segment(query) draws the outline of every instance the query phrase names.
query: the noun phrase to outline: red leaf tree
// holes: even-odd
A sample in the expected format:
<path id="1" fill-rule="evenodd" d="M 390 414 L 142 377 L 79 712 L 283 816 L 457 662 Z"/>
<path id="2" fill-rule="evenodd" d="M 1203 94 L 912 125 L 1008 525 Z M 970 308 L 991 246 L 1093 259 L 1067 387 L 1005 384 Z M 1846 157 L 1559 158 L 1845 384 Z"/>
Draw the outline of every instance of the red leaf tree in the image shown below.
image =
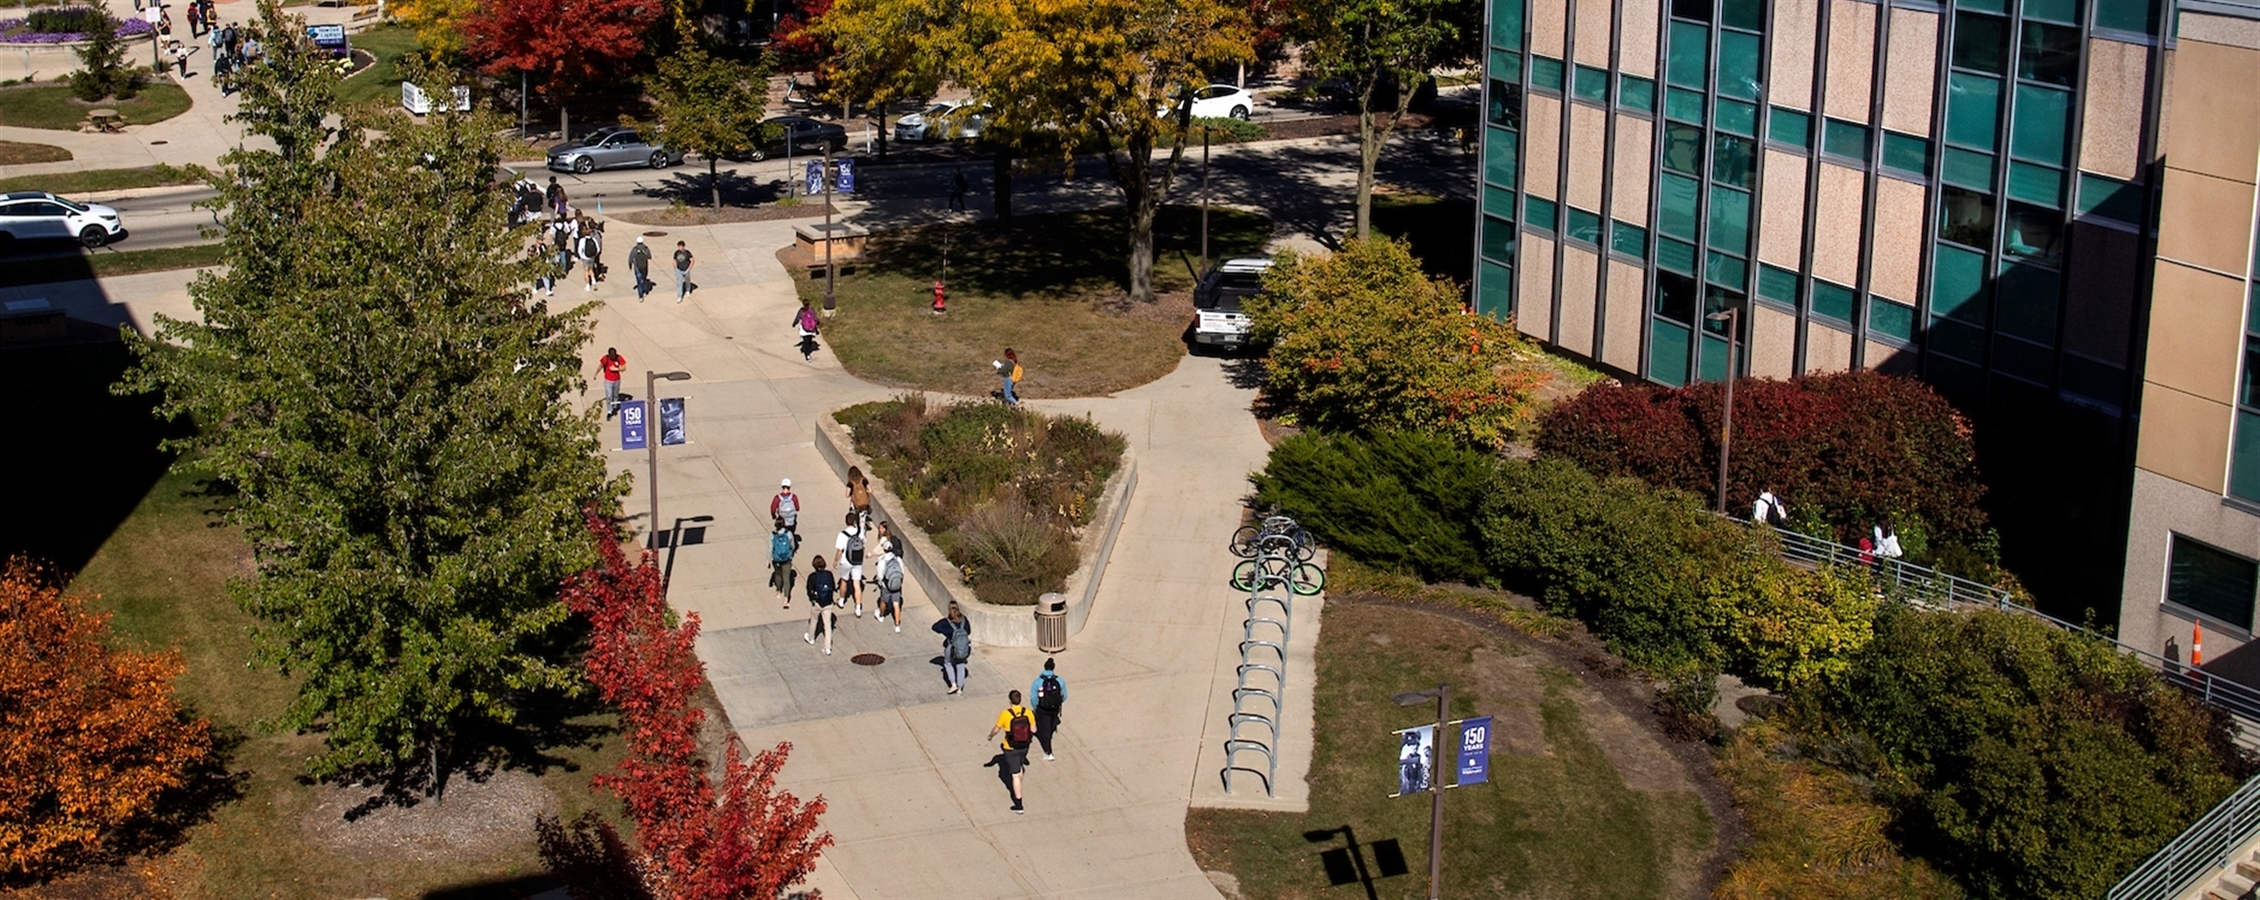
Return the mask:
<path id="1" fill-rule="evenodd" d="M 467 51 L 490 75 L 525 71 L 540 78 L 540 92 L 552 98 L 572 95 L 579 87 L 623 74 L 644 48 L 644 36 L 663 14 L 665 6 L 657 0 L 486 0 L 463 24 Z"/>
<path id="2" fill-rule="evenodd" d="M 0 874 L 46 874 L 90 858 L 119 827 L 155 812 L 164 793 L 187 784 L 193 769 L 210 757 L 209 723 L 188 717 L 173 697 L 173 681 L 184 668 L 179 652 L 142 653 L 112 649 L 107 616 L 86 612 L 84 598 L 63 592 L 20 557 L 0 566 Z"/>
<path id="3" fill-rule="evenodd" d="M 791 10 L 780 17 L 771 35 L 771 51 L 785 71 L 814 71 L 822 75 L 827 74 L 833 55 L 833 46 L 830 38 L 812 27 L 829 13 L 833 0 L 795 0 Z"/>
<path id="4" fill-rule="evenodd" d="M 699 625 L 695 612 L 674 623 L 664 598 L 662 577 L 650 552 L 631 565 L 611 524 L 592 514 L 587 523 L 601 556 L 599 565 L 569 580 L 563 597 L 568 606 L 589 620 L 592 631 L 586 664 L 589 679 L 621 715 L 629 753 L 615 772 L 597 776 L 596 784 L 620 797 L 637 826 L 637 853 L 630 858 L 645 893 L 669 900 L 726 900 L 773 897 L 805 879 L 833 837 L 816 831 L 826 804 L 821 795 L 805 803 L 776 787 L 775 778 L 791 750 L 784 742 L 745 761 L 734 738 L 728 747 L 719 788 L 712 782 L 697 742 L 704 715 L 691 701 L 706 674 L 694 651 Z M 581 847 L 583 861 L 551 859 L 560 870 L 584 869 L 588 852 L 616 859 L 622 844 L 602 822 L 584 819 L 568 837 L 553 823 L 544 824 L 544 848 Z"/>

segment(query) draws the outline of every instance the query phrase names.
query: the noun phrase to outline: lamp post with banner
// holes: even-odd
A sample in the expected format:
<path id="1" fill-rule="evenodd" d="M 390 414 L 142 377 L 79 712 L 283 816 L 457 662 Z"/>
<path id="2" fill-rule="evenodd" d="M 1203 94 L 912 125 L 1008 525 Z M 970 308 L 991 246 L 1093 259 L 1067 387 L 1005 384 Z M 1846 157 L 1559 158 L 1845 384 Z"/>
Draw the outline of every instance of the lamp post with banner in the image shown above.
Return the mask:
<path id="1" fill-rule="evenodd" d="M 808 196 L 822 195 L 825 209 L 824 235 L 826 280 L 823 307 L 827 318 L 836 311 L 835 285 L 836 273 L 832 245 L 836 237 L 832 217 L 831 193 L 853 193 L 855 189 L 855 170 L 853 157 L 843 157 L 835 162 L 831 155 L 831 143 L 826 140 L 823 159 L 809 161 L 806 172 L 806 185 Z"/>
<path id="2" fill-rule="evenodd" d="M 1392 700 L 1399 706 L 1419 706 L 1432 697 L 1436 703 L 1436 723 L 1399 730 L 1399 791 L 1391 797 L 1423 792 L 1431 795 L 1431 832 L 1429 848 L 1429 900 L 1440 900 L 1442 866 L 1443 790 L 1488 782 L 1490 716 L 1448 721 L 1450 690 L 1448 682 L 1435 688 L 1394 694 Z M 1453 781 L 1447 785 L 1442 756 L 1448 727 L 1454 725 L 1462 726 L 1452 768 Z"/>
<path id="3" fill-rule="evenodd" d="M 648 488 L 650 503 L 648 525 L 652 538 L 652 549 L 656 549 L 661 531 L 658 527 L 659 517 L 659 494 L 657 482 L 657 448 L 661 443 L 678 444 L 684 442 L 683 407 L 681 398 L 670 398 L 663 402 L 656 397 L 656 384 L 658 380 L 688 380 L 693 376 L 685 371 L 655 372 L 647 370 L 647 400 L 650 404 L 639 411 L 638 419 L 643 428 L 648 429 L 649 416 L 655 415 L 662 419 L 662 430 L 658 440 L 650 440 L 647 429 L 642 435 L 647 455 L 649 478 Z"/>

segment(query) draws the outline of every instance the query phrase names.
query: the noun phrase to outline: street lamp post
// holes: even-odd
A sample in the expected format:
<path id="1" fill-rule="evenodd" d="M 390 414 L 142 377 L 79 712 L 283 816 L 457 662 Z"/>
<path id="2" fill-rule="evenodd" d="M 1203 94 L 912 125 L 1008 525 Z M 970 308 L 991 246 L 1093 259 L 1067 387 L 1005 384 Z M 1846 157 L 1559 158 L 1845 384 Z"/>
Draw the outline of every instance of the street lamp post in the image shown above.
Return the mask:
<path id="1" fill-rule="evenodd" d="M 1718 465 L 1716 497 L 1717 512 L 1724 516 L 1727 512 L 1728 473 L 1731 445 L 1733 409 L 1733 386 L 1737 369 L 1736 347 L 1738 336 L 1738 307 L 1729 308 L 1706 315 L 1706 320 L 1724 322 L 1727 335 L 1727 364 L 1723 382 L 1723 398 L 1724 408 L 1722 418 L 1721 445 Z"/>
<path id="2" fill-rule="evenodd" d="M 1429 900 L 1440 900 L 1440 888 L 1442 863 L 1443 797 L 1444 784 L 1439 769 L 1439 759 L 1430 759 L 1429 764 L 1429 790 L 1432 796 L 1431 832 L 1429 851 Z M 1433 741 L 1440 758 L 1446 731 L 1449 702 L 1449 684 L 1443 682 L 1436 689 L 1405 692 L 1394 695 L 1392 699 L 1398 706 L 1415 706 L 1430 697 L 1435 697 L 1437 716 Z"/>
<path id="3" fill-rule="evenodd" d="M 1201 199 L 1202 207 L 1201 230 L 1201 264 L 1204 274 L 1210 263 L 1209 224 L 1210 195 L 1209 182 L 1210 129 L 1207 124 L 1203 124 L 1202 166 L 1201 171 Z M 1196 278 L 1202 277 L 1197 273 Z"/>
<path id="4" fill-rule="evenodd" d="M 649 478 L 650 501 L 648 527 L 653 538 L 655 550 L 658 535 L 659 509 L 659 493 L 657 483 L 657 449 L 662 439 L 663 432 L 650 429 L 649 423 L 653 422 L 658 416 L 659 401 L 656 395 L 656 382 L 661 379 L 673 381 L 686 380 L 692 377 L 690 373 L 682 371 L 659 373 L 647 369 L 647 382 L 646 443 Z"/>
<path id="5" fill-rule="evenodd" d="M 820 185 L 823 189 L 822 200 L 825 206 L 825 253 L 826 275 L 823 308 L 828 316 L 837 310 L 834 291 L 836 272 L 833 259 L 833 244 L 836 237 L 833 231 L 831 196 L 833 192 L 833 180 L 831 170 L 831 142 L 827 140 L 824 146 L 824 155 L 820 172 Z"/>

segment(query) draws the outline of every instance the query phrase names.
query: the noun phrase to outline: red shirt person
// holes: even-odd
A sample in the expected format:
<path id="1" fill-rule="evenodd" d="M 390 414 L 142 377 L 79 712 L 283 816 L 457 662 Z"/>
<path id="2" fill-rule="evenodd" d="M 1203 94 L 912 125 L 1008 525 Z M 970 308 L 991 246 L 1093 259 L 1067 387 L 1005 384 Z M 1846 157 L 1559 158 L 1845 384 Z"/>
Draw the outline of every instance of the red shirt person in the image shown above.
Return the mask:
<path id="1" fill-rule="evenodd" d="M 611 418 L 618 413 L 621 376 L 627 361 L 613 348 L 608 347 L 606 353 L 599 359 L 605 386 L 607 419 Z"/>

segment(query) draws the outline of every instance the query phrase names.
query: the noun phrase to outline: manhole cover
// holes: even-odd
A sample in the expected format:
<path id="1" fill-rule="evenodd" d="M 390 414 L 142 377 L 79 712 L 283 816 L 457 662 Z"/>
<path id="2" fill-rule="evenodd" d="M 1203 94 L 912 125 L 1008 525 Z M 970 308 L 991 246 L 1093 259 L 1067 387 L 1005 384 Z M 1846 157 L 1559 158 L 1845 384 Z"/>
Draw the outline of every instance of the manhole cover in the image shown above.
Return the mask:
<path id="1" fill-rule="evenodd" d="M 876 666 L 885 662 L 885 657 L 881 655 L 872 653 L 862 653 L 852 657 L 850 661 L 857 665 L 868 666 Z"/>

